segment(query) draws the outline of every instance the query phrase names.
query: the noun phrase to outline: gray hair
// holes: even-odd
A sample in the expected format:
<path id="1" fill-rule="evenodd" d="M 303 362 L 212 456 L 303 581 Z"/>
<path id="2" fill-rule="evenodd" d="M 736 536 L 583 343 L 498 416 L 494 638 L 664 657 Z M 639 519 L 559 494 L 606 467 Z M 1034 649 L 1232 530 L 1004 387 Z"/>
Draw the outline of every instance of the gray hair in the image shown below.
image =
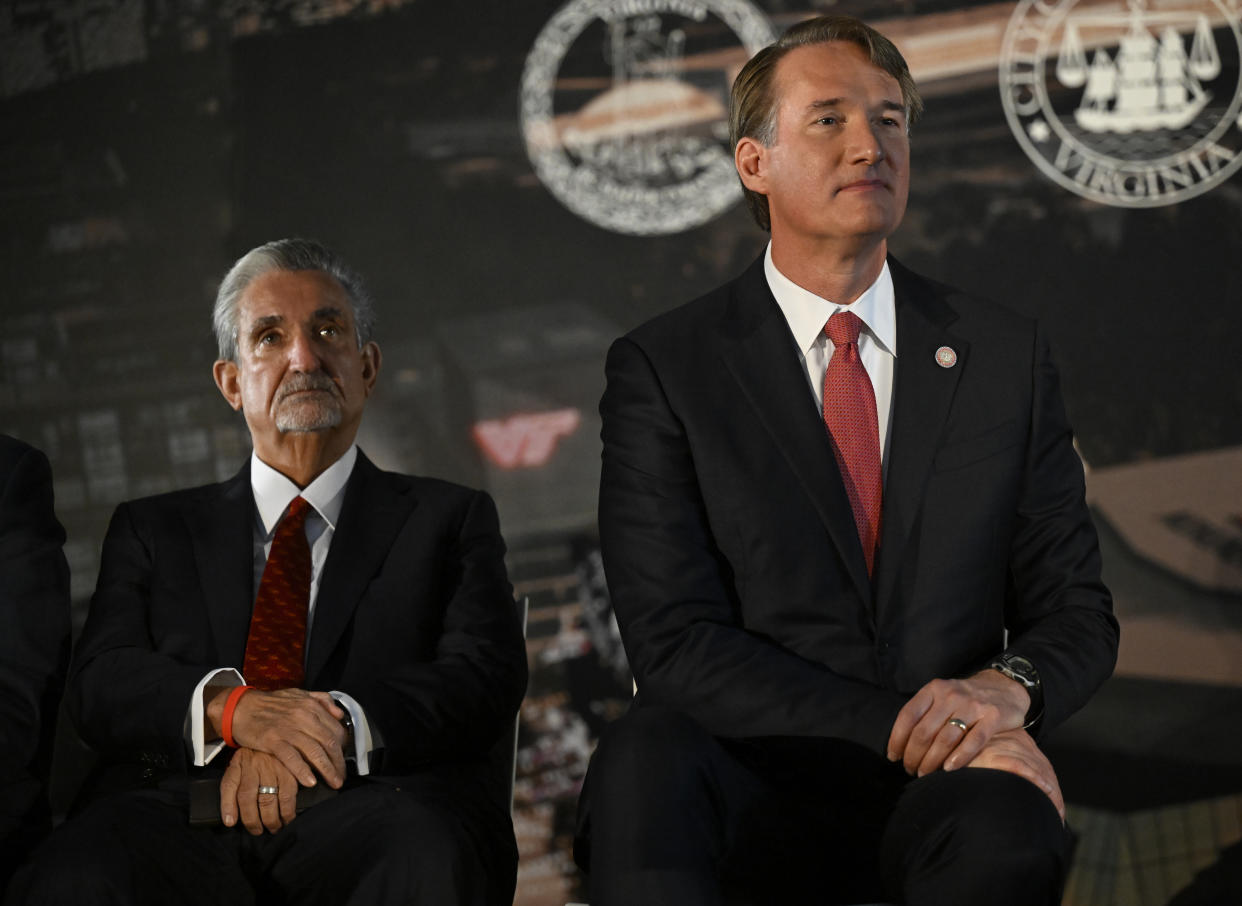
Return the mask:
<path id="1" fill-rule="evenodd" d="M 371 340 L 375 319 L 373 300 L 360 275 L 337 254 L 320 243 L 313 240 L 290 238 L 270 242 L 251 250 L 236 261 L 220 283 L 213 310 L 212 320 L 217 342 L 219 360 L 236 361 L 238 345 L 238 303 L 243 293 L 256 278 L 273 271 L 321 271 L 332 277 L 341 285 L 350 301 L 353 311 L 357 344 L 360 349 Z"/>
<path id="2" fill-rule="evenodd" d="M 899 84 L 907 118 L 907 129 L 917 121 L 923 109 L 923 103 L 905 60 L 894 44 L 879 32 L 854 17 L 840 15 L 825 15 L 797 23 L 772 44 L 761 50 L 747 62 L 733 83 L 730 99 L 730 141 L 733 149 L 744 136 L 752 138 L 767 147 L 775 142 L 778 100 L 773 89 L 777 64 L 789 51 L 799 47 L 842 41 L 855 44 L 866 52 L 871 63 L 891 75 Z M 767 197 L 742 186 L 745 198 L 758 226 L 770 232 L 770 217 Z"/>

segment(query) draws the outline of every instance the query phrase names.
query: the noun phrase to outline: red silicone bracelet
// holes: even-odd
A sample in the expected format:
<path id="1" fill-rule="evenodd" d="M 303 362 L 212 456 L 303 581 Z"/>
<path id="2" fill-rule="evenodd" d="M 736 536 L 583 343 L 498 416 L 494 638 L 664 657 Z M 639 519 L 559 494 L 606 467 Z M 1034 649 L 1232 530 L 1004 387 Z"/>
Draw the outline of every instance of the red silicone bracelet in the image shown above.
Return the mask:
<path id="1" fill-rule="evenodd" d="M 226 699 L 223 710 L 221 726 L 221 734 L 226 745 L 232 748 L 239 747 L 232 735 L 232 728 L 234 713 L 242 696 L 253 687 L 248 685 L 241 685 L 233 688 Z"/>

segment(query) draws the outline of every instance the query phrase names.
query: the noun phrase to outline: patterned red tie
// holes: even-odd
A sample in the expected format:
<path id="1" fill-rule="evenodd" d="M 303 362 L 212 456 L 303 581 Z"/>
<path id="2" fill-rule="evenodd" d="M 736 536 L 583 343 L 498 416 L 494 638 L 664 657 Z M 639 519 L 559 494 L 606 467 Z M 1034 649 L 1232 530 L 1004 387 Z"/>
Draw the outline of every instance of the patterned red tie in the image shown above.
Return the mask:
<path id="1" fill-rule="evenodd" d="M 823 390 L 823 416 L 851 506 L 869 575 L 872 571 L 879 535 L 882 495 L 881 461 L 875 396 L 872 384 L 860 358 L 858 339 L 863 323 L 855 314 L 843 311 L 832 315 L 824 329 L 835 348 L 825 372 Z"/>
<path id="2" fill-rule="evenodd" d="M 245 653 L 243 674 L 247 683 L 263 690 L 300 687 L 304 680 L 303 657 L 311 576 L 311 553 L 303 525 L 310 505 L 300 495 L 290 503 L 287 513 L 277 527 L 255 601 Z"/>

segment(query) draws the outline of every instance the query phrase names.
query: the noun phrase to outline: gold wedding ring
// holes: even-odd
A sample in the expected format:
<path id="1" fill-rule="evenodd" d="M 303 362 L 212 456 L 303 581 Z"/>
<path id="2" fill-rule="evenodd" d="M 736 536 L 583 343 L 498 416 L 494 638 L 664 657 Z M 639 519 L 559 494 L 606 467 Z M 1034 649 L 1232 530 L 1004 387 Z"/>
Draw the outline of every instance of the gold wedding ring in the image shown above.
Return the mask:
<path id="1" fill-rule="evenodd" d="M 959 718 L 953 717 L 946 722 L 946 725 L 952 725 L 957 727 L 965 733 L 970 729 L 967 723 Z"/>
<path id="2" fill-rule="evenodd" d="M 258 795 L 278 795 L 279 789 L 275 786 L 258 786 Z"/>

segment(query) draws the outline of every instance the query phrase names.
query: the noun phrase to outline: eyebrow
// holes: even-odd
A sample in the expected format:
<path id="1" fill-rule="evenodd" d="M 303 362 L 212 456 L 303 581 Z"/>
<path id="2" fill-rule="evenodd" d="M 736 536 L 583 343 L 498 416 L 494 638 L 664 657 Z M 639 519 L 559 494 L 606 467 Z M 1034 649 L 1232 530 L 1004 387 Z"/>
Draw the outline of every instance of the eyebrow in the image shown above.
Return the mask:
<path id="1" fill-rule="evenodd" d="M 256 318 L 252 323 L 248 332 L 252 336 L 267 328 L 284 322 L 284 317 L 280 315 L 269 315 Z"/>
<path id="2" fill-rule="evenodd" d="M 253 334 L 266 328 L 280 324 L 285 321 L 284 315 L 276 315 L 260 316 L 251 323 L 250 333 Z M 334 306 L 327 306 L 314 311 L 311 316 L 311 320 L 334 319 L 344 320 L 345 314 L 341 308 Z"/>
<path id="3" fill-rule="evenodd" d="M 807 107 L 807 111 L 812 111 L 841 105 L 846 99 L 839 97 L 833 97 L 812 101 Z M 905 113 L 905 106 L 901 103 L 886 98 L 880 105 L 881 109 Z"/>

